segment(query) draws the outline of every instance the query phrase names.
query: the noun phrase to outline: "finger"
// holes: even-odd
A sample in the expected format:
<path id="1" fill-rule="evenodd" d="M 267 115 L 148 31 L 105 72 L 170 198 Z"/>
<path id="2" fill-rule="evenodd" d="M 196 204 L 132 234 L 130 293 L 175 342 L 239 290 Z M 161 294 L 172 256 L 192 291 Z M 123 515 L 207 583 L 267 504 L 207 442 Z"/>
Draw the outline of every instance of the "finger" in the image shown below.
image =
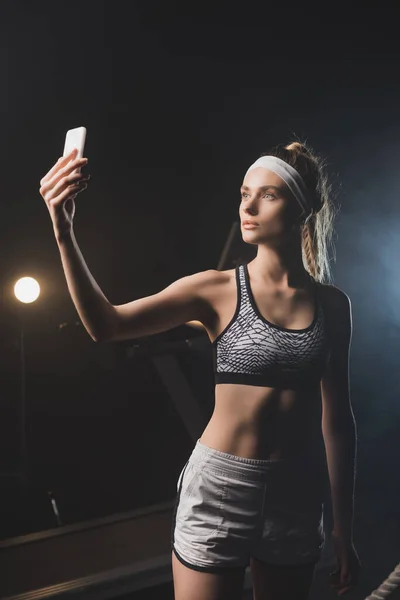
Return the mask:
<path id="1" fill-rule="evenodd" d="M 345 581 L 341 581 L 340 578 L 339 573 L 335 578 L 331 578 L 331 582 L 330 585 L 331 589 L 333 589 L 338 593 L 343 593 L 343 590 L 354 587 L 355 583 L 355 581 L 350 579 L 351 580 Z"/>
<path id="2" fill-rule="evenodd" d="M 40 184 L 41 185 L 53 177 L 56 172 L 61 168 L 63 167 L 76 157 L 77 151 L 75 148 L 72 152 L 65 156 L 60 157 L 57 161 L 45 176 L 41 179 Z"/>
<path id="3" fill-rule="evenodd" d="M 47 201 L 55 198 L 67 187 L 73 184 L 86 182 L 90 179 L 90 175 L 81 173 L 76 171 L 59 179 L 59 180 L 56 184 L 56 180 L 46 183 L 40 190 L 42 197 Z"/>
<path id="4" fill-rule="evenodd" d="M 49 209 L 53 208 L 53 209 L 63 205 L 67 201 L 71 199 L 75 199 L 78 194 L 86 188 L 86 186 L 82 187 L 75 186 L 71 186 L 70 188 L 66 190 L 56 198 L 49 201 L 48 204 Z"/>
<path id="5" fill-rule="evenodd" d="M 335 588 L 340 586 L 340 571 L 338 568 L 337 570 L 331 573 L 330 574 L 330 578 L 331 586 Z"/>
<path id="6" fill-rule="evenodd" d="M 87 183 L 84 183 L 84 184 L 80 186 L 76 194 L 76 195 L 80 193 L 86 189 L 87 189 L 88 186 Z"/>
<path id="7" fill-rule="evenodd" d="M 335 586 L 338 594 L 342 595 L 355 587 L 356 582 L 351 572 L 347 570 L 343 570 L 340 575 L 340 581 L 338 586 Z"/>
<path id="8" fill-rule="evenodd" d="M 64 157 L 60 157 L 57 161 L 44 177 L 40 180 L 40 184 L 41 186 L 49 180 L 59 169 Z"/>
<path id="9" fill-rule="evenodd" d="M 52 182 L 57 181 L 63 176 L 72 172 L 73 170 L 78 169 L 86 165 L 88 161 L 88 158 L 73 159 L 75 152 L 70 154 L 65 157 L 61 157 L 47 174 L 41 179 L 40 183 L 41 187 L 45 185 L 52 184 Z"/>
<path id="10" fill-rule="evenodd" d="M 65 190 L 58 196 L 49 200 L 48 203 L 49 206 L 54 207 L 61 205 L 68 199 L 74 197 L 82 191 L 84 191 L 87 187 L 86 183 L 83 184 L 79 183 L 70 186 Z"/>
<path id="11" fill-rule="evenodd" d="M 60 180 L 74 173 L 79 174 L 81 173 L 80 169 L 86 165 L 88 161 L 86 158 L 82 158 L 71 161 L 65 165 L 56 170 L 52 177 L 43 184 L 48 188 L 54 187 Z"/>
<path id="12" fill-rule="evenodd" d="M 341 574 L 340 575 L 340 585 L 343 586 L 349 585 L 352 581 L 352 576 L 349 570 L 345 569 L 347 570 L 342 570 Z"/>
<path id="13" fill-rule="evenodd" d="M 76 171 L 61 179 L 55 186 L 52 190 L 51 194 L 53 197 L 57 196 L 67 187 L 71 185 L 87 183 L 90 178 L 90 175 L 82 174 Z"/>
<path id="14" fill-rule="evenodd" d="M 351 584 L 351 586 L 349 583 L 349 585 L 342 587 L 336 591 L 339 596 L 341 596 L 347 593 L 355 588 L 355 586 Z"/>

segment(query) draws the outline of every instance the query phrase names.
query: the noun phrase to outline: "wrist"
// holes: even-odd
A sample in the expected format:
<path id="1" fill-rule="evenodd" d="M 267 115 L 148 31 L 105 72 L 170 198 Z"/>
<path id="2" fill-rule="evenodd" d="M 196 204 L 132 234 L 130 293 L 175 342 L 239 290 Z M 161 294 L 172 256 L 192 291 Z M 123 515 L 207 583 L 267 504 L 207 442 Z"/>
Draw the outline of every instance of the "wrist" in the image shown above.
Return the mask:
<path id="1" fill-rule="evenodd" d="M 348 528 L 344 529 L 334 527 L 331 533 L 332 537 L 341 541 L 348 544 L 352 544 L 353 542 L 353 533 L 352 528 Z"/>
<path id="2" fill-rule="evenodd" d="M 59 228 L 61 227 L 54 226 L 53 228 L 55 237 L 58 245 L 61 245 L 69 242 L 72 241 L 73 237 L 73 231 L 72 227 L 65 227 Z"/>

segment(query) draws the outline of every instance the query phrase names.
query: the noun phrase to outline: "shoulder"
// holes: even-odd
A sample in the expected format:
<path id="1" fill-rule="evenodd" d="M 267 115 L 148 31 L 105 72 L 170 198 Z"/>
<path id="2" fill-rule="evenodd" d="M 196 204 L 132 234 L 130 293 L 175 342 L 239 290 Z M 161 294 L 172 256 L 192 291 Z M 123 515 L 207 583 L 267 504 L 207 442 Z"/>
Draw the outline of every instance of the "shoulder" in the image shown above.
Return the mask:
<path id="1" fill-rule="evenodd" d="M 184 277 L 173 284 L 175 297 L 188 297 L 198 308 L 198 318 L 209 331 L 213 331 L 215 320 L 231 297 L 236 297 L 236 292 L 234 292 L 236 285 L 235 269 L 224 271 L 219 271 L 211 269 Z"/>
<path id="2" fill-rule="evenodd" d="M 318 284 L 320 292 L 320 297 L 322 301 L 325 316 L 327 320 L 329 328 L 334 337 L 346 337 L 351 336 L 352 328 L 352 315 L 351 302 L 349 297 L 342 289 L 330 284 Z"/>
<path id="3" fill-rule="evenodd" d="M 221 271 L 211 269 L 185 276 L 174 282 L 171 286 L 176 293 L 185 292 L 202 299 L 209 299 L 216 294 L 220 294 L 224 289 L 228 288 L 235 283 L 235 270 Z"/>
<path id="4" fill-rule="evenodd" d="M 320 295 L 326 307 L 331 310 L 336 312 L 347 313 L 351 312 L 351 302 L 349 297 L 344 291 L 337 287 L 331 284 L 325 284 L 317 283 L 320 291 Z"/>
<path id="5" fill-rule="evenodd" d="M 190 286 L 199 291 L 209 288 L 217 288 L 231 283 L 235 278 L 235 270 L 221 271 L 212 269 L 189 275 L 178 281 L 184 285 Z"/>

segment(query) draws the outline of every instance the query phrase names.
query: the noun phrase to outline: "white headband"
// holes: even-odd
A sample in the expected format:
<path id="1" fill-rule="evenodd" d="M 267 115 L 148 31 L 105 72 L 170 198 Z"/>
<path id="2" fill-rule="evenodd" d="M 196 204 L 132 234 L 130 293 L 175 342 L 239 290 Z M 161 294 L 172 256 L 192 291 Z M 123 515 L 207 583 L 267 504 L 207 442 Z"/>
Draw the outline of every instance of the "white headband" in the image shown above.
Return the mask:
<path id="1" fill-rule="evenodd" d="M 256 162 L 251 165 L 246 174 L 252 169 L 259 168 L 265 168 L 277 174 L 286 184 L 302 208 L 302 216 L 306 217 L 306 221 L 311 216 L 313 205 L 311 198 L 303 179 L 299 173 L 285 161 L 273 156 L 261 156 Z"/>

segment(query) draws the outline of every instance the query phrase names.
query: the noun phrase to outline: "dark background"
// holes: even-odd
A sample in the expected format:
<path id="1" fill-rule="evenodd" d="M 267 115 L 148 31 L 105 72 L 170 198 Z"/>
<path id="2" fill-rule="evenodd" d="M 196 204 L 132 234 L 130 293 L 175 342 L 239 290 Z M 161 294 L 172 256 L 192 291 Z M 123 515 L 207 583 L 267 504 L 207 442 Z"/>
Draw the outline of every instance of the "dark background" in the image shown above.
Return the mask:
<path id="1" fill-rule="evenodd" d="M 393 556 L 400 551 L 395 535 L 400 525 L 394 508 L 398 505 L 399 357 L 399 173 L 400 151 L 398 15 L 394 9 L 379 12 L 363 6 L 353 14 L 350 5 L 301 3 L 217 3 L 211 6 L 185 2 L 2 2 L 0 7 L 1 131 L 1 209 L 0 228 L 1 330 L 0 462 L 3 473 L 12 473 L 18 461 L 18 407 L 19 389 L 18 317 L 25 322 L 27 370 L 27 425 L 30 477 L 39 495 L 51 489 L 58 502 L 62 523 L 71 523 L 173 499 L 178 474 L 193 444 L 149 359 L 128 357 L 129 344 L 95 345 L 79 324 L 67 292 L 47 210 L 38 192 L 40 180 L 62 152 L 66 129 L 83 125 L 88 129 L 86 151 L 92 180 L 88 191 L 78 197 L 75 229 L 80 246 L 94 276 L 112 303 L 122 303 L 157 291 L 177 278 L 202 269 L 215 268 L 237 212 L 241 179 L 249 164 L 272 145 L 301 137 L 326 158 L 337 204 L 341 206 L 336 226 L 337 261 L 333 266 L 335 283 L 351 297 L 354 316 L 354 334 L 351 366 L 353 403 L 358 426 L 359 446 L 356 526 L 359 538 L 368 544 L 391 544 Z M 212 407 L 212 375 L 209 351 L 180 353 L 179 362 L 206 414 Z M 12 296 L 12 284 L 21 275 L 35 276 L 43 291 L 35 305 L 17 308 Z M 45 520 L 1 523 L 2 537 L 45 527 Z M 184 327 L 159 337 L 154 342 L 200 335 Z M 228 260 L 233 261 L 243 250 L 238 240 Z"/>

